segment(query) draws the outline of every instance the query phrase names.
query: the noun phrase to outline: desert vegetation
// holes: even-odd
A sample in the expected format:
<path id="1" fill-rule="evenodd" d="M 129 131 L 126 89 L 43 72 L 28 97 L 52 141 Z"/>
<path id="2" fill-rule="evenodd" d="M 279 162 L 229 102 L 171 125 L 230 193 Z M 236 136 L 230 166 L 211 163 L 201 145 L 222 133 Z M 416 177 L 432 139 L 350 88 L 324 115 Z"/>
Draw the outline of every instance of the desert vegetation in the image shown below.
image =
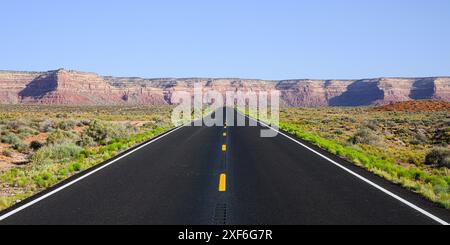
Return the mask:
<path id="1" fill-rule="evenodd" d="M 105 107 L 97 106 L 93 107 L 47 106 L 7 106 L 1 105 L 0 111 L 0 211 L 81 171 L 85 170 L 113 157 L 127 149 L 166 131 L 171 128 L 170 117 L 171 107 Z"/>
<path id="2" fill-rule="evenodd" d="M 313 143 L 324 149 L 368 170 L 384 178 L 420 194 L 432 201 L 446 208 L 450 208 L 450 164 L 450 114 L 449 103 L 443 105 L 440 101 L 435 108 L 432 102 L 414 102 L 414 106 L 404 103 L 374 108 L 316 108 L 312 109 L 296 108 L 286 108 L 281 110 L 280 117 L 280 128 L 298 137 Z M 424 111 L 416 110 L 420 106 L 428 108 Z"/>

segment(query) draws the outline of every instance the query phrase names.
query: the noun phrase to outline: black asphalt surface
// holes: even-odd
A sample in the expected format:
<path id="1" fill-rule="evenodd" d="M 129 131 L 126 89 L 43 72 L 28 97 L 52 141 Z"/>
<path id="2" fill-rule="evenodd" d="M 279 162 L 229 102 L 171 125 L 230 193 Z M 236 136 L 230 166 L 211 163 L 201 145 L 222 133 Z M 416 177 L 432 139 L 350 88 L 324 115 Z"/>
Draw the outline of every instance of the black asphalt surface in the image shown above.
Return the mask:
<path id="1" fill-rule="evenodd" d="M 323 224 L 395 224 L 418 225 L 438 224 L 433 220 L 353 176 L 312 152 L 281 135 L 274 138 L 259 138 L 262 127 L 190 127 L 182 128 L 170 134 L 57 193 L 3 220 L 0 224 L 28 225 L 45 224 L 139 224 L 189 225 L 228 224 L 232 225 Z M 448 222 L 450 216 L 448 211 L 440 208 L 412 193 L 379 178 L 325 152 L 320 151 L 338 162 L 394 193 Z M 227 173 L 227 192 L 218 192 L 219 178 L 220 173 Z M 227 144 L 227 153 L 222 152 L 221 144 Z"/>

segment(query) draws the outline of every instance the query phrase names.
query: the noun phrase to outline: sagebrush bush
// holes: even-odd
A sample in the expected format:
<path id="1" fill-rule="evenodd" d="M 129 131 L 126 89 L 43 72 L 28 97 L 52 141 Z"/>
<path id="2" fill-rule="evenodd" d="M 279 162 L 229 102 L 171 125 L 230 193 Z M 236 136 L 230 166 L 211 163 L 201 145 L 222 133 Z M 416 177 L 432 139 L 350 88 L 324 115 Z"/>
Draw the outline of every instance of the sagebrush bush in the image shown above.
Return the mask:
<path id="1" fill-rule="evenodd" d="M 413 132 L 410 137 L 410 143 L 414 145 L 427 144 L 429 141 L 429 139 L 424 132 L 420 131 L 418 132 Z"/>
<path id="2" fill-rule="evenodd" d="M 14 149 L 21 153 L 28 153 L 29 149 L 28 145 L 23 142 L 21 142 L 19 143 L 13 144 L 12 147 Z"/>
<path id="3" fill-rule="evenodd" d="M 64 131 L 60 129 L 57 129 L 48 136 L 47 140 L 47 144 L 54 144 L 73 143 L 79 141 L 79 136 L 73 133 L 68 131 Z"/>
<path id="4" fill-rule="evenodd" d="M 450 150 L 449 148 L 439 147 L 441 148 L 436 148 L 434 149 L 426 156 L 425 163 L 427 165 L 437 166 L 450 168 Z"/>
<path id="5" fill-rule="evenodd" d="M 348 140 L 353 144 L 358 144 L 375 145 L 379 144 L 382 140 L 383 139 L 372 130 L 364 127 L 358 130 L 353 137 L 352 137 Z"/>
<path id="6" fill-rule="evenodd" d="M 79 121 L 77 125 L 78 126 L 89 126 L 91 124 L 91 120 L 87 119 L 83 119 Z"/>
<path id="7" fill-rule="evenodd" d="M 20 120 L 17 120 L 13 121 L 9 121 L 7 124 L 7 129 L 11 130 L 15 130 L 19 129 L 19 127 L 27 125 L 26 124 L 26 123 Z"/>
<path id="8" fill-rule="evenodd" d="M 23 137 L 27 137 L 31 136 L 36 135 L 39 133 L 38 131 L 26 126 L 22 126 L 17 129 L 18 134 L 22 136 Z"/>
<path id="9" fill-rule="evenodd" d="M 98 145 L 96 141 L 91 137 L 85 133 L 82 133 L 80 139 L 77 143 L 77 145 L 84 147 L 98 146 L 96 145 Z"/>
<path id="10" fill-rule="evenodd" d="M 450 127 L 446 127 L 442 128 L 438 128 L 434 133 L 433 140 L 435 144 L 448 145 L 450 144 Z"/>
<path id="11" fill-rule="evenodd" d="M 65 131 L 71 130 L 75 128 L 77 124 L 78 123 L 72 120 L 62 120 L 64 121 L 60 121 L 57 125 L 57 129 L 58 128 L 62 130 L 66 130 Z"/>
<path id="12" fill-rule="evenodd" d="M 131 126 L 126 126 L 119 124 L 114 124 L 105 122 L 97 121 L 93 121 L 90 125 L 84 132 L 84 134 L 90 137 L 95 141 L 101 144 L 106 144 L 110 141 L 115 138 L 122 138 L 127 136 L 127 135 L 135 130 L 135 128 Z"/>
<path id="13" fill-rule="evenodd" d="M 31 161 L 36 164 L 42 164 L 53 163 L 56 161 L 64 161 L 76 158 L 83 152 L 83 148 L 71 143 L 66 143 L 64 144 L 45 146 L 40 149 L 34 153 L 31 157 Z"/>
<path id="14" fill-rule="evenodd" d="M 55 128 L 54 123 L 52 120 L 47 120 L 49 119 L 42 121 L 39 126 L 40 131 L 43 132 L 50 132 L 54 131 Z"/>
<path id="15" fill-rule="evenodd" d="M 7 125 L 4 125 L 0 124 L 0 135 L 4 135 L 2 134 L 7 131 L 6 126 Z"/>
<path id="16" fill-rule="evenodd" d="M 0 138 L 0 141 L 3 143 L 9 144 L 13 145 L 22 143 L 22 139 L 19 138 L 16 134 L 9 132 L 8 132 Z"/>
<path id="17" fill-rule="evenodd" d="M 379 128 L 377 120 L 371 120 L 367 122 L 363 125 L 367 128 L 374 131 L 378 130 Z"/>

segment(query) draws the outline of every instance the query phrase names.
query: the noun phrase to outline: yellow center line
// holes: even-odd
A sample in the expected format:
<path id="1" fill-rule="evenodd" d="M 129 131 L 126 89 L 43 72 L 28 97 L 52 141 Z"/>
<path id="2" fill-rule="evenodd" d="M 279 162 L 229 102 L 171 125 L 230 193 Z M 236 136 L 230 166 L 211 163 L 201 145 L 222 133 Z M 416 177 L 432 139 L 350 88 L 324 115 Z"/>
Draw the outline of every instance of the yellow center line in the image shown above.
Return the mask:
<path id="1" fill-rule="evenodd" d="M 222 151 L 225 152 L 227 151 L 227 146 L 228 145 L 224 144 L 222 146 Z"/>
<path id="2" fill-rule="evenodd" d="M 220 175 L 219 186 L 219 192 L 226 192 L 226 174 L 224 173 Z"/>

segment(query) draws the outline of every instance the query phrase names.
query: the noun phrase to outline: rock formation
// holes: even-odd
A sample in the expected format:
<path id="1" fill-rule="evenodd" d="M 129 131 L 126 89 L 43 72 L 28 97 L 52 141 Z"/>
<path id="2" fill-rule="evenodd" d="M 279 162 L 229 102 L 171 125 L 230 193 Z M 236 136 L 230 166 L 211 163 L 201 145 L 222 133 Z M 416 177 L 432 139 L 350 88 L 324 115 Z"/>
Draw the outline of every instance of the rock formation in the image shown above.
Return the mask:
<path id="1" fill-rule="evenodd" d="M 0 104 L 38 104 L 61 105 L 161 105 L 170 104 L 172 94 L 176 91 L 184 91 L 193 92 L 194 84 L 199 82 L 203 84 L 206 90 L 216 90 L 223 93 L 227 91 L 271 91 L 278 90 L 281 94 L 281 104 L 289 106 L 315 107 L 322 106 L 359 106 L 385 104 L 403 101 L 430 99 L 435 100 L 450 101 L 450 77 L 414 78 L 388 78 L 357 80 L 293 80 L 275 81 L 259 80 L 199 78 L 179 79 L 166 78 L 156 79 L 104 77 L 91 73 L 60 69 L 55 71 L 41 72 L 22 72 L 0 71 Z"/>

